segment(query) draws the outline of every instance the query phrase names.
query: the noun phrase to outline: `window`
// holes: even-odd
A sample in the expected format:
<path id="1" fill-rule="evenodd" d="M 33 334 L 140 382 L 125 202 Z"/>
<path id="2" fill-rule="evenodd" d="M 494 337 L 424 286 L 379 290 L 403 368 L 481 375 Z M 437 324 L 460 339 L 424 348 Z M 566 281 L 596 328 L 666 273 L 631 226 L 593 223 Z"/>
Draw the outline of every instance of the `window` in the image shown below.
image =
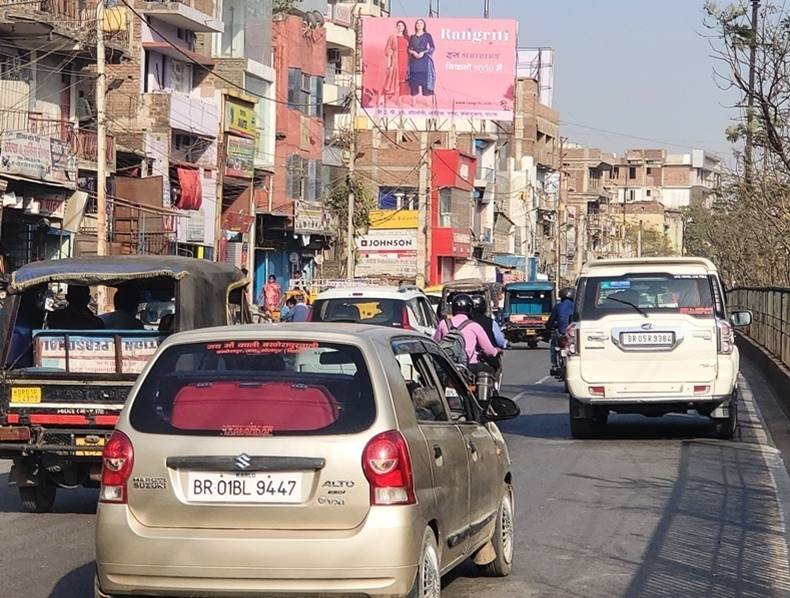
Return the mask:
<path id="1" fill-rule="evenodd" d="M 714 307 L 711 284 L 706 276 L 676 276 L 669 274 L 651 274 L 647 273 L 612 277 L 595 277 L 587 279 L 584 284 L 582 294 L 581 317 L 587 319 L 597 319 L 609 314 L 620 313 L 636 313 L 635 307 L 650 313 L 676 313 L 700 317 L 711 317 L 714 312 Z"/>
<path id="2" fill-rule="evenodd" d="M 636 167 L 629 167 L 628 174 L 628 178 L 634 180 L 632 179 L 636 179 Z"/>
<path id="3" fill-rule="evenodd" d="M 646 174 L 647 176 L 651 176 L 652 174 L 652 170 L 654 170 L 650 167 L 647 167 L 646 170 Z"/>
<path id="4" fill-rule="evenodd" d="M 619 178 L 620 174 L 620 170 L 619 167 L 614 167 L 612 173 L 612 177 L 616 179 Z"/>
<path id="5" fill-rule="evenodd" d="M 452 227 L 452 191 L 448 188 L 439 190 L 439 226 L 445 228 Z"/>
<path id="6" fill-rule="evenodd" d="M 323 81 L 322 77 L 312 76 L 309 78 L 310 84 L 309 95 L 310 99 L 309 104 L 309 116 L 321 118 L 323 117 Z"/>
<path id="7" fill-rule="evenodd" d="M 598 202 L 596 201 L 589 201 L 591 202 L 587 202 L 587 214 L 590 215 L 599 214 L 600 212 L 600 206 Z"/>
<path id="8" fill-rule="evenodd" d="M 431 374 L 430 370 L 423 361 L 424 355 L 422 346 L 411 342 L 405 343 L 396 342 L 393 347 L 404 381 L 409 392 L 418 422 L 426 422 L 449 421 L 447 410 Z"/>
<path id="9" fill-rule="evenodd" d="M 475 402 L 468 388 L 452 365 L 443 356 L 438 354 L 439 350 L 437 346 L 437 353 L 431 352 L 425 354 L 425 358 L 435 371 L 440 387 L 444 389 L 445 398 L 450 409 L 452 419 L 456 421 L 465 421 L 474 419 L 473 411 Z"/>
<path id="10" fill-rule="evenodd" d="M 369 374 L 362 352 L 354 346 L 313 341 L 289 340 L 219 341 L 175 346 L 163 353 L 152 367 L 133 403 L 130 414 L 132 426 L 143 433 L 209 436 L 333 435 L 357 433 L 369 428 L 375 418 L 375 403 Z"/>
<path id="11" fill-rule="evenodd" d="M 299 69 L 293 68 L 289 68 L 288 73 L 288 102 L 289 108 L 299 111 L 307 116 L 323 118 L 323 78 L 318 76 L 312 76 L 303 72 Z"/>
<path id="12" fill-rule="evenodd" d="M 600 188 L 600 171 L 595 168 L 589 168 L 589 188 L 593 190 Z"/>
<path id="13" fill-rule="evenodd" d="M 636 201 L 636 190 L 632 189 L 631 188 L 628 192 L 628 202 L 632 202 Z"/>
<path id="14" fill-rule="evenodd" d="M 286 187 L 289 198 L 296 199 L 303 199 L 304 195 L 305 162 L 300 155 L 293 154 L 287 157 L 287 175 Z"/>
<path id="15" fill-rule="evenodd" d="M 383 299 L 371 297 L 348 297 L 317 300 L 314 304 L 312 312 L 314 322 L 352 322 L 400 328 L 403 322 L 403 310 L 405 306 L 403 300 L 391 299 Z"/>
<path id="16" fill-rule="evenodd" d="M 300 69 L 290 68 L 288 70 L 288 90 L 287 99 L 289 108 L 296 110 L 301 110 L 300 106 L 304 103 L 301 94 L 302 73 Z"/>
<path id="17" fill-rule="evenodd" d="M 653 192 L 649 189 L 648 189 L 645 191 L 646 197 L 651 197 L 652 193 Z"/>
<path id="18" fill-rule="evenodd" d="M 256 128 L 258 136 L 258 141 L 256 145 L 257 156 L 262 161 L 269 163 L 273 161 L 272 149 L 269 145 L 269 139 L 273 140 L 273 135 L 267 137 L 266 131 L 270 124 L 270 116 L 273 109 L 272 102 L 262 98 L 269 97 L 271 83 L 259 77 L 245 73 L 245 84 L 250 93 L 258 97 L 258 100 L 255 105 Z"/>

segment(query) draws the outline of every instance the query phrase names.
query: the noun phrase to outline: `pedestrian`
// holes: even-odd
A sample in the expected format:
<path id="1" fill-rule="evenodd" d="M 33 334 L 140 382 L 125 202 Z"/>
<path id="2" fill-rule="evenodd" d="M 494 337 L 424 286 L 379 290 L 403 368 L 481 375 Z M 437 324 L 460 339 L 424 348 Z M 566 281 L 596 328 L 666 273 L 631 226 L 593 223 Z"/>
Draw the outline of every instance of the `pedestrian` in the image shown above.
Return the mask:
<path id="1" fill-rule="evenodd" d="M 302 322 L 306 322 L 308 318 L 310 308 L 306 305 L 304 296 L 301 292 L 292 297 L 288 301 L 294 301 L 288 312 L 286 321 L 295 323 Z"/>
<path id="2" fill-rule="evenodd" d="M 279 284 L 278 284 L 276 276 L 272 274 L 268 276 L 268 279 L 263 288 L 258 302 L 263 308 L 265 312 L 270 314 L 277 310 L 282 297 L 282 290 Z"/>

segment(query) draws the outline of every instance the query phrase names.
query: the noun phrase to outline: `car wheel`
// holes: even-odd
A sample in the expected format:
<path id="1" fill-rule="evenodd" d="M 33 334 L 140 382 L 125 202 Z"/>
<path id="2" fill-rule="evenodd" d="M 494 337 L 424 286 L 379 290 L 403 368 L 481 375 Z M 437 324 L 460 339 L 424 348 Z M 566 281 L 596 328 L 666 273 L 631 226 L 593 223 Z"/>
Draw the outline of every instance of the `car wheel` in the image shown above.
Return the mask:
<path id="1" fill-rule="evenodd" d="M 717 418 L 712 420 L 713 432 L 714 437 L 726 440 L 732 439 L 735 435 L 738 425 L 737 404 L 734 400 L 730 407 L 730 412 L 728 418 Z"/>
<path id="2" fill-rule="evenodd" d="M 417 574 L 412 588 L 408 595 L 408 598 L 440 598 L 441 592 L 441 577 L 437 544 L 432 528 L 426 528 L 424 533 L 421 552 Z"/>
<path id="3" fill-rule="evenodd" d="M 569 400 L 569 418 L 571 437 L 575 439 L 589 439 L 594 438 L 600 427 L 596 423 L 592 417 L 574 417 L 574 405 L 576 401 L 572 396 Z"/>
<path id="4" fill-rule="evenodd" d="M 515 514 L 512 487 L 507 486 L 502 498 L 497 514 L 497 520 L 492 542 L 496 555 L 495 560 L 480 567 L 486 575 L 493 577 L 504 577 L 510 575 L 515 548 Z"/>
<path id="5" fill-rule="evenodd" d="M 31 513 L 46 513 L 51 511 L 54 505 L 56 493 L 56 486 L 45 478 L 40 478 L 39 484 L 35 486 L 19 486 L 19 492 L 20 500 L 25 511 Z"/>

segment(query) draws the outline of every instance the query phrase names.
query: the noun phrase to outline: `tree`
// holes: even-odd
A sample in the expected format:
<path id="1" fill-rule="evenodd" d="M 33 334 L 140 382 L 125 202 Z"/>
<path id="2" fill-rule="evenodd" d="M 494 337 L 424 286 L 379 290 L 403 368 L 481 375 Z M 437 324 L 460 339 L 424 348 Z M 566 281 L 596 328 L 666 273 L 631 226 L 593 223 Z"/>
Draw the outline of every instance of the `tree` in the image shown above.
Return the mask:
<path id="1" fill-rule="evenodd" d="M 299 4 L 301 4 L 302 0 L 274 0 L 272 10 L 273 15 L 289 14 L 292 11 L 297 8 Z"/>
<path id="2" fill-rule="evenodd" d="M 347 247 L 348 199 L 350 190 L 353 190 L 355 201 L 355 209 L 353 217 L 354 238 L 367 232 L 370 222 L 370 211 L 375 208 L 375 200 L 364 183 L 357 178 L 353 179 L 349 176 L 340 184 L 333 187 L 331 191 L 324 199 L 324 206 L 331 218 L 334 229 L 335 245 L 338 249 L 338 255 L 346 255 L 346 251 L 356 251 L 355 246 Z"/>
<path id="3" fill-rule="evenodd" d="M 661 257 L 677 255 L 668 236 L 661 231 L 651 227 L 643 227 L 642 236 L 642 257 Z M 626 237 L 626 241 L 635 251 L 638 245 L 639 229 L 639 224 L 627 223 L 625 231 Z"/>

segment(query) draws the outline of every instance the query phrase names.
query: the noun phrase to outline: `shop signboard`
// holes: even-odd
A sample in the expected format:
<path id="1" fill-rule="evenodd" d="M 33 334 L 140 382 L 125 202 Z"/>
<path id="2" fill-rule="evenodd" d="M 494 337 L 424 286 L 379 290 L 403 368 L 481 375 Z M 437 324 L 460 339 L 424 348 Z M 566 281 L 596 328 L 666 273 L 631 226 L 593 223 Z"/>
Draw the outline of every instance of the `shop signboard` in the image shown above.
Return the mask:
<path id="1" fill-rule="evenodd" d="M 417 231 L 413 229 L 402 229 L 400 230 L 371 230 L 368 234 L 357 237 L 357 246 L 358 258 L 355 272 L 355 276 L 391 276 L 414 277 L 417 272 Z"/>
<path id="2" fill-rule="evenodd" d="M 155 353 L 162 339 L 157 333 L 143 332 L 116 334 L 99 333 L 85 334 L 65 334 L 61 332 L 43 331 L 35 334 L 34 353 L 36 367 L 53 368 L 76 373 L 123 373 L 136 374 L 141 372 L 145 365 Z"/>
<path id="3" fill-rule="evenodd" d="M 254 139 L 250 139 L 228 135 L 226 145 L 226 149 L 225 172 L 226 176 L 245 178 L 252 178 L 254 171 L 255 145 Z"/>
<path id="4" fill-rule="evenodd" d="M 47 136 L 19 131 L 5 130 L 0 137 L 0 171 L 12 175 L 16 175 L 38 180 L 57 183 L 69 188 L 76 188 L 77 176 L 77 159 L 70 144 L 66 141 Z"/>
<path id="5" fill-rule="evenodd" d="M 418 228 L 418 220 L 419 212 L 416 210 L 407 210 L 398 209 L 394 210 L 374 210 L 370 212 L 370 228 L 379 230 L 386 229 L 414 229 Z"/>
<path id="6" fill-rule="evenodd" d="M 329 224 L 327 215 L 320 203 L 301 201 L 297 201 L 295 206 L 294 231 L 297 234 L 322 234 L 326 235 Z"/>
<path id="7" fill-rule="evenodd" d="M 257 132 L 255 114 L 254 108 L 246 103 L 230 98 L 226 98 L 225 103 L 225 127 L 227 132 L 255 139 Z"/>
<path id="8" fill-rule="evenodd" d="M 467 18 L 430 18 L 399 17 L 395 18 L 364 17 L 362 34 L 362 61 L 365 66 L 362 82 L 362 104 L 375 117 L 398 116 L 440 118 L 455 117 L 512 120 L 513 116 L 517 55 L 517 24 L 516 20 Z"/>

